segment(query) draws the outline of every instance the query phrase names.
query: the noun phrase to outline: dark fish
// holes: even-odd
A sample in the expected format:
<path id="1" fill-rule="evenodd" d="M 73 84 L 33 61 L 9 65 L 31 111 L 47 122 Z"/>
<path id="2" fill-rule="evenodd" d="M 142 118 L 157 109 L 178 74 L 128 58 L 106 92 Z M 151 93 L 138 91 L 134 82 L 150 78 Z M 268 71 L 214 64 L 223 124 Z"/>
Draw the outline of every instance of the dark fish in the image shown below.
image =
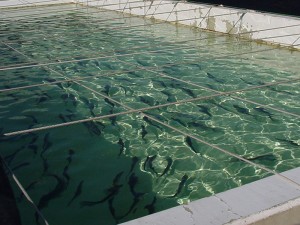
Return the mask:
<path id="1" fill-rule="evenodd" d="M 6 38 L 9 40 L 19 40 L 22 36 L 18 34 L 14 34 L 9 36 Z"/>
<path id="2" fill-rule="evenodd" d="M 164 121 L 166 119 L 164 117 L 158 114 L 154 113 L 147 112 L 147 114 L 152 116 L 161 121 Z M 158 110 L 159 110 L 159 109 L 158 108 Z"/>
<path id="3" fill-rule="evenodd" d="M 284 139 L 276 138 L 276 140 L 277 140 L 284 143 L 297 147 L 299 147 L 300 145 L 296 142 L 292 140 Z"/>
<path id="4" fill-rule="evenodd" d="M 83 125 L 88 129 L 91 134 L 96 134 L 94 135 L 100 136 L 102 132 L 101 131 L 93 121 L 87 121 L 89 122 L 84 122 Z"/>
<path id="5" fill-rule="evenodd" d="M 1 135 L 0 138 L 1 142 L 13 142 L 21 140 L 24 138 L 28 137 L 30 134 L 24 134 L 26 135 L 21 135 L 7 136 Z M 2 131 L 3 133 L 3 128 Z"/>
<path id="6" fill-rule="evenodd" d="M 73 119 L 74 116 L 75 118 L 75 114 L 72 112 L 70 112 L 70 113 L 63 116 L 67 117 L 71 122 Z"/>
<path id="7" fill-rule="evenodd" d="M 67 159 L 68 163 L 71 163 L 72 162 L 72 158 L 75 153 L 74 150 L 70 149 L 69 148 L 69 153 L 68 151 L 69 155 Z"/>
<path id="8" fill-rule="evenodd" d="M 125 144 L 121 138 L 120 137 L 118 143 L 120 146 L 120 151 L 118 156 L 119 156 L 123 153 L 125 152 Z"/>
<path id="9" fill-rule="evenodd" d="M 108 69 L 113 70 L 115 69 L 111 63 L 103 62 L 102 62 Z M 109 35 L 108 34 L 108 36 L 109 36 Z"/>
<path id="10" fill-rule="evenodd" d="M 75 199 L 82 193 L 82 186 L 84 181 L 82 180 L 77 187 L 75 192 L 71 200 L 68 202 L 67 206 L 70 206 Z"/>
<path id="11" fill-rule="evenodd" d="M 151 214 L 155 213 L 155 204 L 157 200 L 156 196 L 155 195 L 151 203 L 151 204 L 146 205 L 144 208 L 147 209 L 149 214 Z"/>
<path id="12" fill-rule="evenodd" d="M 193 93 L 193 91 L 187 88 L 182 87 L 181 90 L 185 92 L 187 94 L 193 98 L 197 98 L 197 95 Z"/>
<path id="13" fill-rule="evenodd" d="M 112 198 L 119 193 L 120 190 L 123 185 L 118 184 L 119 181 L 123 173 L 124 172 L 119 172 L 121 173 L 117 174 L 113 181 L 113 185 L 108 190 L 107 188 L 108 195 L 101 199 L 102 200 L 96 201 L 83 201 L 80 203 L 81 207 L 87 206 L 91 206 L 99 204 L 104 202 Z"/>
<path id="14" fill-rule="evenodd" d="M 188 135 L 185 139 L 185 141 L 192 151 L 196 153 L 196 154 L 199 153 L 194 146 L 192 142 L 192 140 Z"/>
<path id="15" fill-rule="evenodd" d="M 138 198 L 142 196 L 143 195 L 145 194 L 143 193 L 137 192 L 135 189 L 135 188 L 138 183 L 138 177 L 134 174 L 136 173 L 132 173 L 130 177 L 129 178 L 128 184 L 130 188 L 130 191 L 135 198 Z"/>
<path id="16" fill-rule="evenodd" d="M 73 94 L 69 94 L 69 97 L 68 97 L 71 102 L 72 102 L 73 106 L 77 106 L 78 103 L 75 95 Z"/>
<path id="17" fill-rule="evenodd" d="M 88 99 L 83 96 L 80 97 L 80 98 L 83 102 L 89 109 L 91 114 L 94 116 L 95 115 L 93 111 L 95 107 L 95 104 Z"/>
<path id="18" fill-rule="evenodd" d="M 148 133 L 144 125 L 141 125 L 142 130 L 141 135 L 142 133 L 142 139 L 146 138 L 145 137 Z"/>
<path id="19" fill-rule="evenodd" d="M 196 67 L 200 70 L 202 70 L 202 69 L 201 65 L 194 63 L 192 63 L 188 64 Z"/>
<path id="20" fill-rule="evenodd" d="M 35 94 L 39 96 L 38 102 L 37 100 L 37 104 L 39 104 L 48 100 L 49 99 L 51 99 L 50 95 L 49 95 L 45 92 L 41 92 L 43 93 L 37 93 Z"/>
<path id="21" fill-rule="evenodd" d="M 187 124 L 183 122 L 179 119 L 172 117 L 171 119 L 175 121 L 185 127 L 187 127 Z"/>
<path id="22" fill-rule="evenodd" d="M 28 128 L 28 129 L 32 129 L 30 128 L 34 127 L 35 124 L 38 124 L 38 122 L 36 118 L 34 116 L 30 115 L 24 115 L 27 117 L 31 119 L 33 123 L 34 124 L 29 125 Z"/>
<path id="23" fill-rule="evenodd" d="M 40 210 L 46 207 L 47 207 L 48 203 L 52 200 L 56 198 L 60 197 L 60 196 L 65 189 L 66 187 L 65 182 L 58 176 L 54 174 L 50 174 L 46 176 L 49 176 L 55 178 L 57 183 L 56 184 L 55 188 L 46 194 L 42 196 L 40 200 L 39 199 L 38 207 Z"/>
<path id="24" fill-rule="evenodd" d="M 150 106 L 153 106 L 157 103 L 152 97 L 148 96 L 139 96 L 139 99 L 144 103 Z"/>
<path id="25" fill-rule="evenodd" d="M 38 124 L 38 122 L 35 116 L 31 115 L 24 115 L 27 117 L 31 119 L 33 123 Z"/>
<path id="26" fill-rule="evenodd" d="M 77 106 L 78 102 L 77 104 L 76 96 L 72 94 L 64 93 L 66 94 L 62 94 L 61 97 L 64 101 L 65 104 L 68 104 L 70 102 L 74 105 L 72 106 Z"/>
<path id="27" fill-rule="evenodd" d="M 101 66 L 100 62 L 97 61 L 97 60 L 93 60 L 95 61 L 91 61 L 98 67 L 101 68 Z"/>
<path id="28" fill-rule="evenodd" d="M 211 103 L 215 105 L 217 107 L 229 112 L 234 112 L 234 111 L 226 107 L 222 106 L 222 105 L 215 102 L 216 101 L 211 101 Z"/>
<path id="29" fill-rule="evenodd" d="M 106 94 L 108 97 L 109 95 L 109 91 L 111 87 L 110 85 L 106 85 L 105 84 L 104 89 L 102 92 Z"/>
<path id="30" fill-rule="evenodd" d="M 170 93 L 164 90 L 160 92 L 164 94 L 168 97 L 167 100 L 169 102 L 175 102 L 176 100 L 175 96 L 174 96 Z"/>
<path id="31" fill-rule="evenodd" d="M 2 86 L 6 89 L 11 89 L 11 86 L 6 84 L 5 84 Z"/>
<path id="32" fill-rule="evenodd" d="M 212 114 L 210 112 L 208 107 L 201 105 L 196 105 L 201 109 L 199 111 L 204 113 L 205 114 L 209 116 L 210 119 L 212 116 Z"/>
<path id="33" fill-rule="evenodd" d="M 27 147 L 32 150 L 33 150 L 34 154 L 36 155 L 37 154 L 38 146 L 37 145 L 29 144 Z"/>
<path id="34" fill-rule="evenodd" d="M 69 95 L 65 93 L 61 95 L 61 97 L 63 100 L 67 100 L 69 96 Z"/>
<path id="35" fill-rule="evenodd" d="M 133 93 L 133 91 L 128 87 L 127 87 L 120 85 L 120 86 L 124 91 L 125 95 L 127 95 L 130 91 L 130 95 L 134 94 Z"/>
<path id="36" fill-rule="evenodd" d="M 265 154 L 253 157 L 249 157 L 243 156 L 244 159 L 251 161 L 273 161 L 277 160 L 277 158 L 274 154 L 270 153 L 271 154 Z M 232 158 L 230 161 L 234 162 L 239 161 L 241 160 L 237 158 Z"/>
<path id="37" fill-rule="evenodd" d="M 241 107 L 238 105 L 233 105 L 233 106 L 237 111 L 238 112 L 243 114 L 252 116 L 249 112 L 249 110 L 243 107 Z"/>
<path id="38" fill-rule="evenodd" d="M 37 140 L 39 136 L 38 135 L 34 135 L 34 137 L 32 139 L 29 144 L 34 144 Z"/>
<path id="39" fill-rule="evenodd" d="M 251 82 L 246 80 L 242 78 L 240 78 L 243 82 L 249 85 L 257 85 L 257 83 Z"/>
<path id="40" fill-rule="evenodd" d="M 116 116 L 112 116 L 108 118 L 110 119 L 108 120 L 110 120 L 112 125 L 115 126 L 117 125 L 117 117 Z M 112 108 L 110 111 L 110 114 L 113 114 L 114 113 Z"/>
<path id="41" fill-rule="evenodd" d="M 114 198 L 110 198 L 108 201 L 109 210 L 111 214 L 115 220 L 115 223 L 118 224 L 119 224 L 119 219 L 117 218 L 115 210 L 113 206 L 113 202 Z"/>
<path id="42" fill-rule="evenodd" d="M 99 121 L 95 121 L 96 124 L 101 127 L 102 130 L 106 127 L 104 123 L 103 125 L 103 123 Z"/>
<path id="43" fill-rule="evenodd" d="M 167 157 L 166 159 L 167 161 L 167 165 L 163 172 L 160 176 L 161 178 L 163 176 L 168 172 L 172 165 L 173 161 L 171 157 Z"/>
<path id="44" fill-rule="evenodd" d="M 141 65 L 143 66 L 147 66 L 145 67 L 152 65 L 150 64 L 144 60 L 137 59 L 136 61 Z"/>
<path id="45" fill-rule="evenodd" d="M 134 71 L 129 71 L 128 74 L 130 75 L 134 75 L 132 76 L 140 78 L 143 77 L 136 72 Z"/>
<path id="46" fill-rule="evenodd" d="M 148 162 L 149 164 L 149 168 L 156 174 L 158 173 L 156 172 L 154 167 L 153 166 L 153 161 L 156 159 L 157 155 L 153 155 L 155 156 L 148 156 L 149 158 Z"/>
<path id="47" fill-rule="evenodd" d="M 104 101 L 110 105 L 110 107 L 111 105 L 113 109 L 115 106 L 115 104 L 107 98 L 104 98 Z"/>
<path id="48" fill-rule="evenodd" d="M 67 164 L 64 168 L 63 175 L 66 179 L 67 181 L 66 185 L 67 184 L 68 184 L 70 180 L 70 176 L 68 174 L 68 170 L 72 161 L 72 158 L 74 154 L 74 152 L 71 148 L 69 151 L 69 154 L 67 158 L 68 163 Z"/>
<path id="49" fill-rule="evenodd" d="M 149 118 L 144 116 L 143 119 L 144 121 L 148 123 L 148 124 L 158 128 L 159 130 L 163 131 L 163 129 L 159 126 L 152 122 Z"/>
<path id="50" fill-rule="evenodd" d="M 145 161 L 143 165 L 143 170 L 146 171 L 149 160 L 149 156 L 148 156 Z"/>
<path id="51" fill-rule="evenodd" d="M 30 163 L 26 162 L 24 163 L 22 163 L 10 169 L 13 171 L 14 171 L 23 167 L 26 166 L 30 165 Z"/>
<path id="52" fill-rule="evenodd" d="M 67 122 L 67 121 L 61 113 L 57 116 L 65 123 Z"/>
<path id="53" fill-rule="evenodd" d="M 265 108 L 261 107 L 256 107 L 253 109 L 268 116 L 270 120 L 275 121 L 277 120 L 273 118 L 274 114 L 271 113 L 266 110 Z"/>
<path id="54" fill-rule="evenodd" d="M 28 186 L 25 187 L 26 192 L 27 191 L 28 191 L 34 188 L 34 186 L 39 182 L 36 181 L 31 182 Z M 19 197 L 17 199 L 18 202 L 21 202 L 23 197 L 24 197 L 24 195 L 22 192 Z"/>
<path id="55" fill-rule="evenodd" d="M 87 62 L 83 61 L 78 61 L 77 64 L 82 67 L 86 67 L 87 66 Z"/>
<path id="56" fill-rule="evenodd" d="M 120 220 L 124 218 L 130 214 L 130 213 L 135 211 L 136 210 L 135 208 L 138 203 L 140 200 L 140 198 L 138 198 L 134 197 L 133 201 L 128 211 L 122 216 L 118 216 L 117 219 Z"/>
<path id="57" fill-rule="evenodd" d="M 13 98 L 14 101 L 18 101 L 20 99 L 14 94 L 10 93 L 6 95 L 10 97 Z"/>
<path id="58" fill-rule="evenodd" d="M 207 73 L 207 77 L 219 83 L 225 83 L 225 80 L 218 78 L 213 75 L 209 73 Z"/>
<path id="59" fill-rule="evenodd" d="M 135 157 L 132 158 L 131 168 L 130 169 L 129 173 L 130 175 L 133 171 L 135 167 L 139 160 L 139 158 L 135 156 Z"/>
<path id="60" fill-rule="evenodd" d="M 290 95 L 294 95 L 294 94 L 288 91 L 284 90 L 279 90 L 275 87 L 271 86 L 267 86 L 267 88 L 275 92 L 282 93 Z"/>
<path id="61" fill-rule="evenodd" d="M 130 191 L 134 197 L 133 202 L 130 207 L 128 211 L 122 216 L 119 216 L 118 218 L 119 220 L 127 216 L 131 212 L 133 211 L 137 204 L 140 200 L 140 199 L 144 194 L 145 193 L 140 193 L 135 190 L 135 186 L 137 185 L 138 181 L 138 177 L 134 175 L 136 174 L 134 173 L 132 173 L 129 179 L 128 184 L 130 188 Z"/>
<path id="62" fill-rule="evenodd" d="M 41 155 L 41 156 L 43 163 L 43 174 L 44 174 L 48 171 L 49 167 L 48 160 L 47 159 L 42 156 L 44 155 Z"/>
<path id="63" fill-rule="evenodd" d="M 42 96 L 38 99 L 37 104 L 39 104 L 48 100 L 48 97 L 44 96 Z"/>
<path id="64" fill-rule="evenodd" d="M 179 195 L 183 188 L 188 178 L 188 177 L 186 174 L 182 177 L 177 190 L 175 194 L 172 196 L 170 197 L 175 197 Z"/>
<path id="65" fill-rule="evenodd" d="M 252 161 L 262 161 L 260 160 L 269 161 L 276 161 L 277 159 L 277 157 L 275 155 L 271 154 L 264 154 L 266 155 L 262 155 L 254 157 L 246 158 L 247 160 Z"/>
<path id="66" fill-rule="evenodd" d="M 47 133 L 44 137 L 42 150 L 41 155 L 45 153 L 52 145 L 53 144 L 49 141 L 49 137 L 50 133 Z"/>

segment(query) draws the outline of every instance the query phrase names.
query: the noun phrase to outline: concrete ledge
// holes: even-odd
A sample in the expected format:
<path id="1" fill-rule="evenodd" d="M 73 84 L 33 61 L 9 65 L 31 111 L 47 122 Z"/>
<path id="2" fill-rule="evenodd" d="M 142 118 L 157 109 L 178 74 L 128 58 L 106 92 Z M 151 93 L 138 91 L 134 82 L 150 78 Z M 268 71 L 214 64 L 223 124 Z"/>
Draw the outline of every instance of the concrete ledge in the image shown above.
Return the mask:
<path id="1" fill-rule="evenodd" d="M 262 225 L 274 225 L 272 224 L 281 225 L 300 225 L 300 198 L 297 198 L 297 199 L 289 201 L 286 203 L 272 208 L 261 212 L 250 216 L 246 218 L 236 220 L 227 224 L 228 225 L 241 225 L 245 224 Z"/>
<path id="2" fill-rule="evenodd" d="M 217 194 L 213 196 L 195 201 L 187 205 L 182 205 L 154 214 L 124 223 L 122 225 L 143 225 L 147 224 L 156 225 L 194 225 L 192 224 L 202 225 L 211 224 L 216 225 L 231 224 L 229 225 L 252 224 L 268 224 L 273 225 L 272 221 L 281 218 L 285 225 L 295 225 L 294 221 L 299 221 L 300 213 L 300 187 L 275 175 L 222 193 Z M 299 183 L 300 167 L 281 174 Z"/>
<path id="3" fill-rule="evenodd" d="M 257 12 L 250 10 L 239 9 L 220 7 L 211 5 L 191 3 L 182 1 L 162 0 L 104 0 L 100 0 L 96 2 L 83 0 L 78 0 L 78 2 L 84 5 L 92 6 L 110 10 L 113 10 L 149 18 L 154 18 L 160 20 L 178 23 L 203 29 L 229 34 L 237 35 L 244 38 L 263 41 L 274 44 L 291 47 L 292 44 L 294 48 L 300 49 L 300 18 L 273 14 Z"/>

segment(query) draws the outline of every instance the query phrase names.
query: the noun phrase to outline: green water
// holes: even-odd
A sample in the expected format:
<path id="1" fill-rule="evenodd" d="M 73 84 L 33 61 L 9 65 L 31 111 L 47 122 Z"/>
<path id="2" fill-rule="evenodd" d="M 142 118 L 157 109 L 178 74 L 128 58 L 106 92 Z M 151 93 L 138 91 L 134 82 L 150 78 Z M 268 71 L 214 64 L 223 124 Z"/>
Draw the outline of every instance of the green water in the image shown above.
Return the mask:
<path id="1" fill-rule="evenodd" d="M 263 169 L 242 161 L 147 118 L 135 113 L 58 128 L 7 137 L 2 135 L 10 132 L 56 124 L 102 115 L 107 115 L 128 110 L 96 93 L 106 95 L 133 109 L 143 108 L 183 100 L 214 95 L 220 92 L 238 90 L 273 82 L 299 78 L 299 53 L 271 47 L 190 28 L 132 17 L 109 11 L 98 12 L 93 9 L 77 8 L 71 5 L 65 5 L 15 11 L 8 13 L 6 19 L 0 22 L 0 80 L 0 88 L 4 89 L 73 78 L 85 78 L 76 83 L 72 82 L 28 88 L 0 93 L 1 142 L 0 153 L 50 224 L 79 225 L 116 224 L 215 194 L 272 175 Z M 299 83 L 293 81 L 283 84 L 234 93 L 229 96 L 221 96 L 149 110 L 145 113 L 173 127 L 274 171 L 281 172 L 300 166 L 300 147 L 299 116 L 300 112 Z M 34 211 L 11 180 L 14 189 L 23 224 L 36 224 L 42 220 L 36 218 Z M 286 114 L 275 109 L 283 110 L 297 115 Z M 36 66 L 36 62 L 45 63 L 45 66 Z M 55 13 L 58 9 L 66 12 Z M 87 58 L 98 58 L 81 61 Z M 169 77 L 181 79 L 177 81 Z M 266 105 L 260 107 L 256 103 Z"/>

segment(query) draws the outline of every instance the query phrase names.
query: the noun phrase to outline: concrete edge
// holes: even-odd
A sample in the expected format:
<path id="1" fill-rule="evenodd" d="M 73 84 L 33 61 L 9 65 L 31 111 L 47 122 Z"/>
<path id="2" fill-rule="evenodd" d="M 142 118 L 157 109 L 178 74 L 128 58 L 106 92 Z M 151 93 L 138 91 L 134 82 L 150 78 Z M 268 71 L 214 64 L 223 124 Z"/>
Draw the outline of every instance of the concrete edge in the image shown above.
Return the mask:
<path id="1" fill-rule="evenodd" d="M 199 3 L 192 3 L 184 1 L 160 0 L 139 1 L 135 0 L 109 0 L 109 5 L 107 0 L 100 0 L 96 2 L 89 2 L 85 0 L 77 0 L 81 4 L 105 9 L 117 11 L 147 18 L 153 18 L 158 20 L 181 24 L 199 28 L 206 30 L 223 33 L 270 44 L 277 45 L 300 50 L 300 18 L 284 15 L 258 12 L 251 10 L 239 9 L 223 7 Z"/>
<path id="2" fill-rule="evenodd" d="M 267 224 L 274 224 L 274 221 L 276 221 L 276 224 L 296 224 L 296 220 L 300 225 L 300 214 L 296 215 L 297 216 L 289 215 L 289 211 L 293 209 L 296 209 L 299 213 L 300 211 L 300 197 L 293 200 L 288 201 L 282 204 L 260 212 L 256 214 L 251 215 L 248 217 L 236 220 L 232 222 L 227 223 L 226 225 L 234 225 L 253 224 L 257 224 L 257 225 L 262 223 Z M 290 219 L 289 223 L 287 221 Z"/>
<path id="3" fill-rule="evenodd" d="M 181 225 L 183 224 L 188 225 L 204 225 L 208 224 L 219 225 L 227 224 L 230 225 L 251 224 L 260 222 L 269 218 L 271 219 L 275 216 L 287 212 L 296 207 L 300 206 L 300 187 L 289 182 L 276 175 L 268 177 L 218 194 L 213 196 L 194 201 L 186 205 L 182 205 L 169 209 L 147 216 L 124 223 L 122 225 Z M 299 182 L 300 167 L 281 174 L 297 182 Z M 283 225 L 295 225 L 288 222 L 293 220 L 288 213 L 290 219 L 284 221 Z"/>

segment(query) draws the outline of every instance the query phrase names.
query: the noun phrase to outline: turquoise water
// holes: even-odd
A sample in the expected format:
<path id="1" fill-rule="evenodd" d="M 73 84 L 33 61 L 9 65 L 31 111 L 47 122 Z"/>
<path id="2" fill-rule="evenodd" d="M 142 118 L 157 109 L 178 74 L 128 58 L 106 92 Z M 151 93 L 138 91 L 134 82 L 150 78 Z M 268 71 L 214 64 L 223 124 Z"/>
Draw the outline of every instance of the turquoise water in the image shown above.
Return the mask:
<path id="1" fill-rule="evenodd" d="M 0 104 L 1 132 L 0 153 L 50 224 L 89 224 L 116 224 L 209 196 L 272 175 L 267 171 L 257 166 L 261 165 L 276 172 L 282 172 L 300 166 L 300 147 L 299 116 L 300 112 L 299 83 L 292 80 L 299 78 L 299 53 L 232 38 L 186 27 L 133 17 L 109 11 L 97 11 L 93 9 L 77 8 L 71 5 L 40 7 L 38 11 L 28 9 L 9 14 L 0 24 L 0 49 L 1 53 L 0 70 L 0 90 L 44 83 L 48 85 L 0 92 Z M 20 135 L 6 136 L 7 133 L 115 113 L 125 112 L 129 108 L 138 109 L 206 96 L 203 100 L 165 106 L 145 111 L 146 114 L 187 134 L 181 133 L 138 113 L 132 113 L 58 128 L 32 132 Z M 11 180 L 14 189 L 23 224 L 37 224 L 42 222 Z M 191 135 L 247 159 L 257 165 L 249 164 L 189 137 Z M 291 80 L 286 83 L 244 91 L 239 90 L 281 80 Z M 70 81 L 52 85 L 48 82 L 74 78 L 83 78 L 75 83 Z M 237 91 L 229 96 L 212 96 L 225 91 Z M 122 106 L 102 96 L 104 95 L 118 101 Z M 35 62 L 45 64 L 38 67 Z M 66 12 L 55 13 L 58 9 Z"/>

